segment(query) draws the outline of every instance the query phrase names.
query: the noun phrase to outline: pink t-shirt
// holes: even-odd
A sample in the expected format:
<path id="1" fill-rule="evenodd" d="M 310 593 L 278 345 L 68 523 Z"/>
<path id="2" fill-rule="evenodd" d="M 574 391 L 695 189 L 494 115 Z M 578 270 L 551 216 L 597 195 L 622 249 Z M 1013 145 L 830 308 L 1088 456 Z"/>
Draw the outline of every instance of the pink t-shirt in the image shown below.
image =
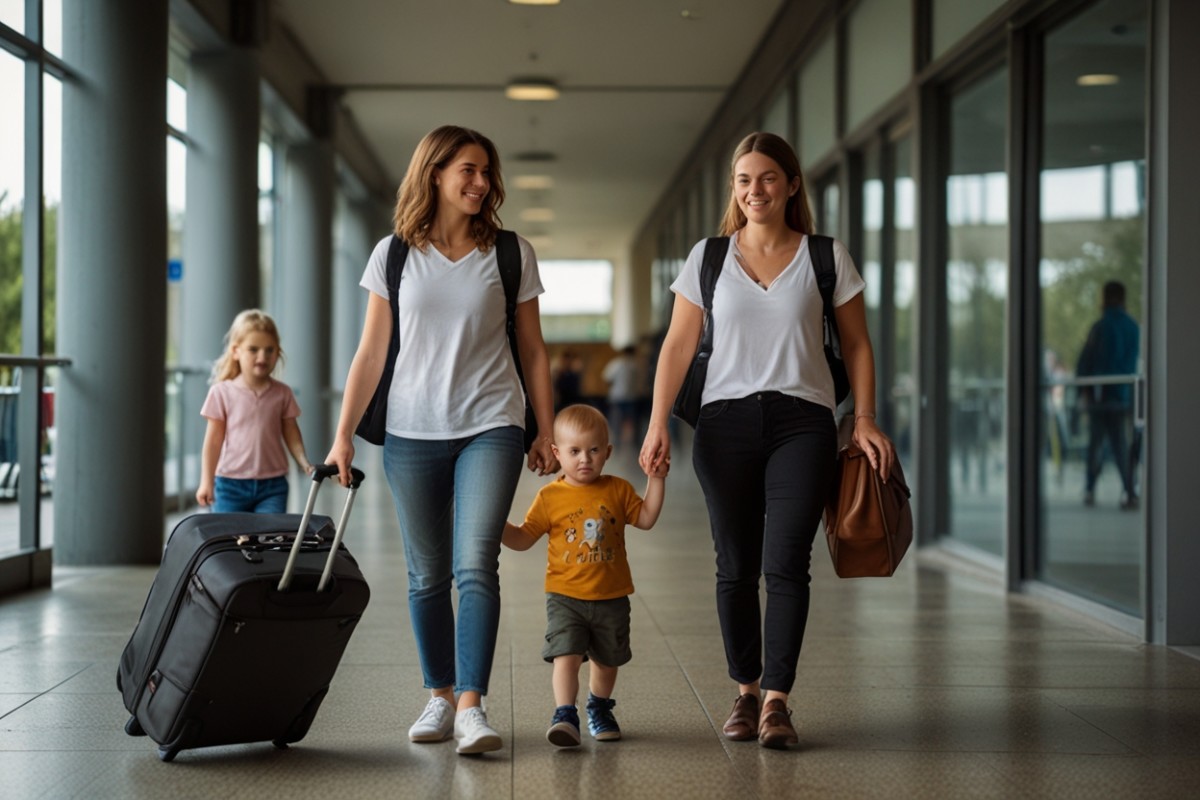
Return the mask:
<path id="1" fill-rule="evenodd" d="M 266 389 L 256 395 L 239 377 L 212 384 L 201 412 L 204 418 L 225 421 L 225 437 L 216 468 L 216 475 L 236 479 L 265 479 L 285 475 L 289 469 L 282 436 L 282 420 L 299 417 L 301 412 L 290 387 L 272 379 Z"/>

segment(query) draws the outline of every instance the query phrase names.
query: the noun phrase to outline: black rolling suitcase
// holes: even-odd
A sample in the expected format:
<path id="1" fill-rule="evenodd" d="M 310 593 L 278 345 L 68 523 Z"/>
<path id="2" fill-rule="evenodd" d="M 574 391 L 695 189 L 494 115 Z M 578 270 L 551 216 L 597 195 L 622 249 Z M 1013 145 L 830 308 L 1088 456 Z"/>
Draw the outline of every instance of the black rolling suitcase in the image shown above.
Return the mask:
<path id="1" fill-rule="evenodd" d="M 148 735 L 159 744 L 159 758 L 170 762 L 180 750 L 198 747 L 264 741 L 283 747 L 304 738 L 324 697 L 346 645 L 369 600 L 369 587 L 342 540 L 362 473 L 356 469 L 340 521 L 335 529 L 330 518 L 311 514 L 320 483 L 336 473 L 336 467 L 317 467 L 304 514 L 198 514 L 181 521 L 172 533 L 140 619 L 122 655 L 116 682 L 131 715 L 124 729 L 131 735 Z"/>

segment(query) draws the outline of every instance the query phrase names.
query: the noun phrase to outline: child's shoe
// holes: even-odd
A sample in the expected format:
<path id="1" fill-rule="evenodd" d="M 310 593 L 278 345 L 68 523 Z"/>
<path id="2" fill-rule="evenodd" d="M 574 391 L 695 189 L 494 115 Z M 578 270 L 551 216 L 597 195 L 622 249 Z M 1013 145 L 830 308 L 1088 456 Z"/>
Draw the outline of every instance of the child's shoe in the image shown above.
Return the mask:
<path id="1" fill-rule="evenodd" d="M 589 721 L 588 727 L 591 734 L 596 741 L 615 741 L 621 738 L 620 728 L 611 710 L 616 705 L 615 700 L 608 698 L 600 698 L 590 693 L 587 705 L 587 713 Z"/>
<path id="2" fill-rule="evenodd" d="M 579 726 L 579 718 L 576 707 L 572 705 L 565 705 L 556 707 L 551 724 L 546 735 L 549 742 L 558 747 L 571 747 L 580 745 L 581 741 Z"/>

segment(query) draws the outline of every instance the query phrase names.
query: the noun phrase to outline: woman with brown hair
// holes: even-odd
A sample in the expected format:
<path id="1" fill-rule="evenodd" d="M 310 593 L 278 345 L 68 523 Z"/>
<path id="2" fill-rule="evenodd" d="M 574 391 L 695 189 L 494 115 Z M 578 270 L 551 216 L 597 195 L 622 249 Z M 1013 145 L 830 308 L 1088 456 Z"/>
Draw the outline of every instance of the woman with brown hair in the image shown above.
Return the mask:
<path id="1" fill-rule="evenodd" d="M 496 212 L 504 197 L 498 154 L 492 142 L 477 131 L 445 125 L 427 134 L 417 146 L 399 191 L 394 217 L 395 235 L 408 245 L 396 315 L 391 312 L 385 266 L 393 237 L 389 235 L 375 247 L 360 284 L 370 293 L 362 337 L 348 374 L 335 440 L 326 461 L 337 465 L 344 485 L 354 456 L 353 435 L 383 373 L 394 325 L 398 327 L 400 345 L 388 394 L 383 462 L 398 514 L 407 563 L 409 606 L 425 684 L 432 698 L 409 732 L 411 742 L 440 742 L 454 736 L 459 753 L 481 753 L 501 748 L 501 737 L 489 726 L 481 701 L 487 693 L 500 613 L 498 558 L 504 526 L 514 495 L 524 448 L 525 400 L 507 335 L 506 298 L 499 269 L 497 237 L 502 234 Z M 517 349 L 539 430 L 548 434 L 553 423 L 549 362 L 540 327 L 538 296 L 543 291 L 533 250 L 525 239 L 515 236 L 520 249 L 521 273 L 515 315 Z M 526 465 L 544 475 L 559 469 L 547 434 L 531 444 Z M 459 591 L 457 620 L 452 603 L 451 584 Z"/>
<path id="2" fill-rule="evenodd" d="M 811 549 L 836 462 L 835 385 L 823 351 L 823 306 L 809 250 L 809 234 L 815 233 L 798 161 L 790 146 L 777 135 L 755 132 L 741 141 L 732 158 L 731 194 L 721 233 L 731 238 L 712 298 L 713 343 L 693 445 L 693 463 L 707 502 L 717 562 L 717 605 L 730 677 L 738 684 L 739 696 L 723 729 L 729 740 L 757 740 L 764 747 L 785 748 L 798 742 L 787 703 L 794 681 L 809 608 Z M 704 322 L 700 272 L 705 245 L 698 242 L 671 288 L 676 294 L 671 322 L 658 360 L 650 425 L 639 457 L 648 474 L 669 457 L 668 416 L 699 343 Z M 835 315 L 855 404 L 854 438 L 885 476 L 895 455 L 893 445 L 875 424 L 874 362 L 866 324 L 862 280 L 844 246 L 834 241 Z M 766 613 L 759 609 L 759 577 L 766 576 Z"/>

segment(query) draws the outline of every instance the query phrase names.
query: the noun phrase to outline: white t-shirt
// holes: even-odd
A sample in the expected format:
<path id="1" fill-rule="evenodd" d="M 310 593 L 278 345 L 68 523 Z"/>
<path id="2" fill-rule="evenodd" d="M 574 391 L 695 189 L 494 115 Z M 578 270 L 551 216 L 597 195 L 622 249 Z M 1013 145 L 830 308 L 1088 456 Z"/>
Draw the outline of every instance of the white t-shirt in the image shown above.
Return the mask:
<path id="1" fill-rule="evenodd" d="M 402 274 L 398 299 L 399 353 L 389 394 L 386 429 L 392 435 L 417 439 L 449 439 L 465 437 L 509 424 L 524 428 L 524 398 L 507 339 L 505 297 L 494 246 L 485 254 L 476 249 L 453 263 L 430 244 L 425 252 L 411 247 Z M 386 266 L 390 235 L 376 244 L 359 285 L 387 299 Z M 534 251 L 526 240 L 518 236 L 522 265 L 517 303 L 532 299 L 543 292 Z"/>
<path id="2" fill-rule="evenodd" d="M 735 232 L 714 289 L 713 304 L 713 349 L 702 394 L 702 405 L 719 400 L 743 398 L 759 391 L 777 391 L 835 409 L 834 383 L 823 350 L 823 306 L 808 248 L 808 237 L 804 236 L 795 256 L 766 291 L 750 278 L 734 258 L 737 236 Z M 866 287 L 843 243 L 834 241 L 836 283 L 833 299 L 835 306 L 843 305 Z M 700 275 L 705 245 L 703 240 L 695 245 L 671 290 L 703 309 Z"/>

